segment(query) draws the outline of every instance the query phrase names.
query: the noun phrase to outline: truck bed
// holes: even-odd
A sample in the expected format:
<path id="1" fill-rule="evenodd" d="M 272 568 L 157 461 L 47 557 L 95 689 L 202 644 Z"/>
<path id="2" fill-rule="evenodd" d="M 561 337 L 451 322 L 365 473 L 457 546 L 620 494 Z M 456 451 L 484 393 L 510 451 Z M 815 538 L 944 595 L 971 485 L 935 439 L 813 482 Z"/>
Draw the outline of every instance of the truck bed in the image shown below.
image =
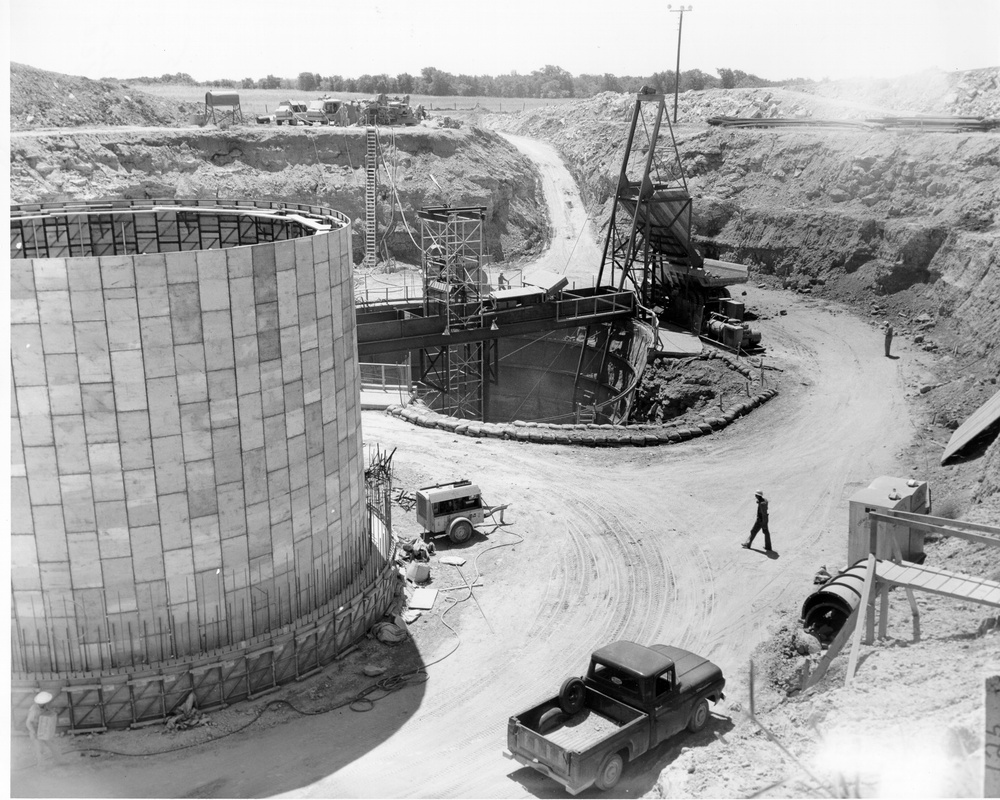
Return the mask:
<path id="1" fill-rule="evenodd" d="M 545 735 L 551 743 L 568 751 L 582 752 L 606 738 L 619 729 L 623 725 L 595 710 L 584 708 L 556 729 Z"/>

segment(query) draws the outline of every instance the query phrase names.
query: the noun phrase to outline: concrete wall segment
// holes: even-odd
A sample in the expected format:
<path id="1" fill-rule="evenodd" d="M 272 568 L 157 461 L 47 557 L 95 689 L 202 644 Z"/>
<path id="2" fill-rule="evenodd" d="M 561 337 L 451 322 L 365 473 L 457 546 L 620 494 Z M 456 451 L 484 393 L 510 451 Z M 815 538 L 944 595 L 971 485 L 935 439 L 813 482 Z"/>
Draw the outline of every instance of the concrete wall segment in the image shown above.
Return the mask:
<path id="1" fill-rule="evenodd" d="M 213 250 L 111 255 L 112 238 L 91 241 L 106 250 L 94 257 L 13 259 L 12 266 L 12 464 L 13 561 L 24 570 L 12 583 L 19 643 L 14 656 L 18 669 L 50 672 L 97 659 L 97 671 L 171 655 L 138 634 L 140 624 L 163 624 L 189 652 L 260 634 L 264 619 L 288 623 L 345 586 L 350 565 L 339 561 L 329 542 L 354 540 L 353 553 L 365 548 L 363 474 L 359 436 L 323 436 L 332 409 L 356 416 L 360 383 L 356 368 L 335 364 L 332 341 L 322 342 L 320 333 L 346 330 L 341 309 L 352 306 L 349 221 L 329 211 L 330 232 L 233 247 L 222 246 L 216 229 Z M 335 385 L 320 369 L 345 371 L 346 399 L 326 395 Z M 57 626 L 45 600 L 57 597 L 67 601 Z M 49 646 L 61 626 L 69 638 L 61 646 Z M 110 631 L 97 629 L 102 615 L 114 619 Z M 137 238 L 152 228 L 126 223 Z M 330 492 L 337 514 L 326 513 Z M 121 214 L 143 201 L 125 201 Z M 96 637 L 115 641 L 94 647 Z"/>

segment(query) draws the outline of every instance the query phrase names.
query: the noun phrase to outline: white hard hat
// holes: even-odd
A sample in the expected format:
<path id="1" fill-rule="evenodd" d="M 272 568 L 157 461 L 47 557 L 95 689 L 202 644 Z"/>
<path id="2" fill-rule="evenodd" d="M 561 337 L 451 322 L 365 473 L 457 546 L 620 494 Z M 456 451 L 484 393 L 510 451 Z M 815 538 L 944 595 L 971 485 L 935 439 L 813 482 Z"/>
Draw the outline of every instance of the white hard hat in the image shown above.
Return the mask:
<path id="1" fill-rule="evenodd" d="M 763 498 L 764 494 L 762 490 L 759 490 L 755 492 L 755 496 L 758 497 Z"/>
<path id="2" fill-rule="evenodd" d="M 45 704 L 49 702 L 53 699 L 53 695 L 51 693 L 44 691 L 37 693 L 34 699 L 34 703 L 41 705 Z"/>

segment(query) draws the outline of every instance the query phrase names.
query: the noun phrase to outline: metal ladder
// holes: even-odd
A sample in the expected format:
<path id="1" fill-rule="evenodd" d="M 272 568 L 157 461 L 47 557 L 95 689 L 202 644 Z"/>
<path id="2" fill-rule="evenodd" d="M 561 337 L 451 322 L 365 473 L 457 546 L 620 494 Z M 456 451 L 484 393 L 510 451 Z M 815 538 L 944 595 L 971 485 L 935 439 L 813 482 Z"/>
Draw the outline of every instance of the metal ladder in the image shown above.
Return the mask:
<path id="1" fill-rule="evenodd" d="M 375 127 L 366 127 L 366 183 L 365 206 L 365 248 L 362 266 L 367 267 L 374 267 L 377 263 L 376 240 L 376 216 L 377 170 L 378 163 L 377 150 L 377 133 Z"/>

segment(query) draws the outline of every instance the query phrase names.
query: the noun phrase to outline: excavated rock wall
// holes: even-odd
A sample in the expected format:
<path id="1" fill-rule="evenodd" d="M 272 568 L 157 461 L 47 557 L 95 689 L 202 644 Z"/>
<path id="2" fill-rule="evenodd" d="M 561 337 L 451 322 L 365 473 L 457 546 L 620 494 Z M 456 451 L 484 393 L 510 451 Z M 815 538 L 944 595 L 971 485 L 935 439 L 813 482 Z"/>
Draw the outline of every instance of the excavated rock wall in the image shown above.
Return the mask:
<path id="1" fill-rule="evenodd" d="M 18 203 L 101 198 L 208 198 L 283 200 L 334 207 L 355 221 L 355 234 L 363 232 L 366 140 L 364 128 L 245 128 L 229 129 L 67 131 L 11 137 L 11 199 Z M 378 140 L 385 169 L 379 169 L 378 236 L 395 259 L 420 264 L 420 229 L 414 211 L 427 205 L 485 206 L 484 249 L 495 261 L 528 255 L 543 247 L 546 217 L 538 179 L 531 163 L 497 134 L 477 128 L 455 130 L 422 128 L 399 130 L 382 128 Z M 355 261 L 361 261 L 364 236 L 355 235 Z"/>

